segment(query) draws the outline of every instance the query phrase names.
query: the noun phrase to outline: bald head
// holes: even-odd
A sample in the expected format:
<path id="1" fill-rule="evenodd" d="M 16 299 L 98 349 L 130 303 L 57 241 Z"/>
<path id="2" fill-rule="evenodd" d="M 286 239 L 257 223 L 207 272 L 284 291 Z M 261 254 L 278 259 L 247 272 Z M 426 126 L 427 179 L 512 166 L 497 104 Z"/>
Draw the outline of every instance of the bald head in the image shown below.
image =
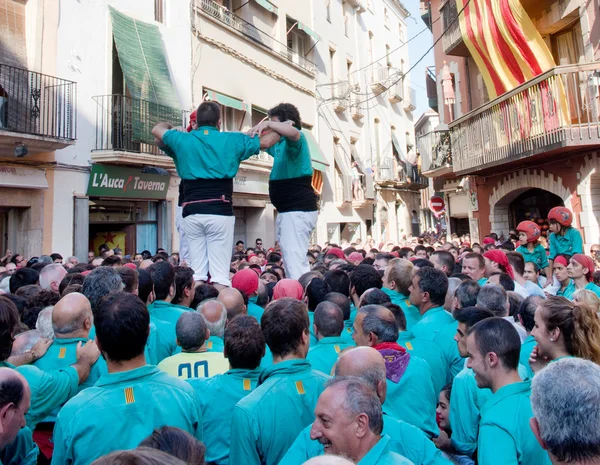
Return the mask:
<path id="1" fill-rule="evenodd" d="M 23 376 L 14 369 L 2 367 L 0 370 L 0 451 L 4 449 L 7 445 L 13 442 L 21 428 L 25 427 L 25 413 L 29 410 L 31 397 L 29 385 Z"/>
<path id="2" fill-rule="evenodd" d="M 52 314 L 52 324 L 56 339 L 57 338 L 88 337 L 90 329 L 93 323 L 93 316 L 89 300 L 83 294 L 77 293 L 70 293 L 61 298 L 54 308 Z"/>
<path id="3" fill-rule="evenodd" d="M 197 307 L 197 311 L 201 314 L 205 321 L 211 335 L 223 338 L 225 327 L 227 320 L 227 310 L 225 306 L 222 302 L 215 298 L 216 299 L 209 299 L 205 300 Z"/>
<path id="4" fill-rule="evenodd" d="M 235 317 L 239 315 L 247 314 L 247 310 L 244 301 L 243 297 L 239 290 L 232 288 L 225 288 L 219 292 L 218 300 L 226 307 L 227 311 L 227 319 L 230 321 Z"/>
<path id="5" fill-rule="evenodd" d="M 143 270 L 147 269 L 148 268 L 154 264 L 154 263 L 152 260 L 148 259 L 141 261 L 139 268 Z"/>
<path id="6" fill-rule="evenodd" d="M 335 376 L 340 377 L 353 376 L 361 378 L 374 387 L 381 402 L 383 404 L 385 400 L 387 391 L 386 378 L 386 368 L 384 359 L 378 351 L 370 347 L 357 347 L 343 351 L 339 357 L 334 369 Z"/>
<path id="7" fill-rule="evenodd" d="M 345 458 L 339 456 L 327 455 L 321 455 L 323 456 L 314 457 L 303 463 L 303 465 L 353 465 L 353 463 Z"/>

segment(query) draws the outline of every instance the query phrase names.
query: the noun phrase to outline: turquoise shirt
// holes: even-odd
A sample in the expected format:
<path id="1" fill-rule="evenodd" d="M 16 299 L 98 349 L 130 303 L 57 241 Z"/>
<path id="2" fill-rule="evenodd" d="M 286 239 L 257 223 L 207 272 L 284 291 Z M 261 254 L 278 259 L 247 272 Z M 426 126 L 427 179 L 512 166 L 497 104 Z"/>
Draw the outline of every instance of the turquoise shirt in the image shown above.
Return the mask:
<path id="1" fill-rule="evenodd" d="M 350 307 L 350 316 L 349 320 L 351 321 L 351 326 L 352 326 L 354 322 L 358 311 L 354 304 L 354 303 L 351 302 Z"/>
<path id="2" fill-rule="evenodd" d="M 327 375 L 332 375 L 332 371 L 333 367 L 336 362 L 341 351 L 348 347 L 356 345 L 347 343 L 342 337 L 323 337 L 316 345 L 311 347 L 306 358 L 310 363 L 313 369 L 321 372 Z"/>
<path id="3" fill-rule="evenodd" d="M 297 141 L 293 141 L 285 137 L 281 137 L 278 143 L 265 151 L 274 158 L 273 165 L 270 176 L 270 180 L 282 180 L 308 176 L 312 176 L 313 172 L 311 157 L 305 135 L 300 132 L 300 139 Z"/>
<path id="4" fill-rule="evenodd" d="M 77 362 L 76 350 L 79 342 L 84 344 L 89 340 L 84 338 L 68 338 L 66 339 L 55 339 L 44 356 L 34 362 L 33 365 L 44 371 L 48 372 L 66 367 Z M 101 356 L 92 367 L 89 375 L 86 381 L 79 386 L 79 391 L 86 388 L 94 385 L 100 376 L 108 372 L 104 358 Z"/>
<path id="5" fill-rule="evenodd" d="M 259 379 L 259 387 L 239 402 L 234 409 L 231 429 L 237 433 L 232 436 L 230 463 L 249 465 L 277 465 L 300 432 L 314 420 L 314 409 L 329 377 L 320 372 L 311 369 L 310 363 L 305 360 L 295 359 L 278 363 L 270 367 L 264 369 Z"/>
<path id="6" fill-rule="evenodd" d="M 399 333 L 398 344 L 405 348 L 411 355 L 421 358 L 427 362 L 431 371 L 434 392 L 438 395 L 446 384 L 448 375 L 448 367 L 445 361 L 444 354 L 438 345 L 433 342 L 424 339 L 416 340 L 411 331 L 404 331 Z"/>
<path id="7" fill-rule="evenodd" d="M 530 420 L 533 416 L 530 399 L 531 381 L 523 381 L 504 386 L 491 396 L 481 409 L 481 419 L 478 443 L 478 463 L 488 465 L 527 465 L 531 464 L 542 465 L 551 464 L 548 454 L 538 443 L 530 427 Z"/>
<path id="8" fill-rule="evenodd" d="M 416 465 L 450 465 L 449 461 L 445 459 L 433 443 L 421 430 L 407 423 L 384 414 L 384 421 L 382 434 L 390 437 L 389 446 L 390 450 L 405 457 Z M 324 454 L 323 445 L 317 440 L 311 440 L 310 435 L 312 424 L 304 429 L 296 439 L 282 460 L 279 465 L 301 465 L 311 458 Z"/>
<path id="9" fill-rule="evenodd" d="M 538 243 L 535 247 L 533 251 L 529 251 L 528 247 L 522 245 L 517 248 L 516 251 L 522 254 L 524 258 L 525 263 L 530 262 L 535 263 L 541 270 L 549 266 L 548 257 L 546 251 L 542 245 Z"/>
<path id="10" fill-rule="evenodd" d="M 575 292 L 577 290 L 573 281 L 574 280 L 570 280 L 569 284 L 567 286 L 564 290 L 559 289 L 556 294 L 558 296 L 562 296 L 570 300 L 572 300 Z"/>
<path id="11" fill-rule="evenodd" d="M 520 357 L 519 361 L 520 365 L 524 366 L 527 371 L 528 376 L 531 380 L 534 374 L 530 366 L 529 361 L 530 356 L 533 350 L 536 345 L 536 342 L 533 336 L 529 335 L 523 342 L 521 348 Z"/>
<path id="12" fill-rule="evenodd" d="M 249 300 L 247 308 L 247 313 L 248 315 L 254 317 L 260 324 L 264 310 L 263 308 L 256 304 L 257 297 L 250 297 Z"/>
<path id="13" fill-rule="evenodd" d="M 432 335 L 436 334 L 446 325 L 453 322 L 453 318 L 451 314 L 446 311 L 442 306 L 428 309 L 422 316 L 420 320 L 412 329 L 412 331 L 416 338 L 423 338 L 431 340 Z"/>
<path id="14" fill-rule="evenodd" d="M 163 301 L 156 300 L 147 306 L 149 313 L 156 319 L 170 323 L 174 329 L 180 316 L 187 312 L 193 311 L 191 308 L 178 305 Z"/>
<path id="15" fill-rule="evenodd" d="M 148 365 L 128 371 L 103 375 L 93 387 L 83 390 L 61 409 L 54 430 L 54 451 L 52 465 L 74 464 L 79 465 L 87 465 L 97 458 L 116 450 L 133 449 L 156 428 L 166 425 L 181 428 L 202 441 L 201 413 L 199 402 L 195 391 L 188 383 L 163 373 L 155 366 Z"/>
<path id="16" fill-rule="evenodd" d="M 353 321 L 349 319 L 344 321 L 344 329 L 341 334 L 342 339 L 348 343 L 351 344 L 355 344 L 352 336 L 353 334 Z"/>
<path id="17" fill-rule="evenodd" d="M 20 429 L 15 440 L 0 451 L 0 465 L 36 465 L 38 459 L 39 449 L 36 443 L 33 441 L 32 432 L 28 427 Z"/>
<path id="18" fill-rule="evenodd" d="M 550 252 L 548 258 L 554 260 L 558 254 L 565 254 L 571 256 L 575 254 L 583 254 L 583 246 L 582 237 L 579 231 L 571 227 L 567 227 L 564 236 L 551 233 L 549 237 L 549 246 Z"/>
<path id="19" fill-rule="evenodd" d="M 387 378 L 387 397 L 382 409 L 384 413 L 398 419 L 406 422 L 420 429 L 429 437 L 435 437 L 439 435 L 439 430 L 435 420 L 436 416 L 437 397 L 433 387 L 431 371 L 427 362 L 418 357 L 411 356 L 407 367 L 399 382 L 395 383 Z"/>
<path id="20" fill-rule="evenodd" d="M 206 342 L 206 347 L 208 352 L 223 352 L 224 350 L 224 341 L 221 337 L 211 335 L 207 341 Z"/>
<path id="21" fill-rule="evenodd" d="M 595 284 L 596 283 L 591 282 L 587 285 L 586 285 L 584 289 L 589 290 L 593 292 L 599 297 L 600 297 L 600 287 Z"/>
<path id="22" fill-rule="evenodd" d="M 420 321 L 421 315 L 417 307 L 413 306 L 407 296 L 391 289 L 384 288 L 380 289 L 387 294 L 390 298 L 393 303 L 401 307 L 404 313 L 406 320 L 406 330 L 410 331 L 414 325 Z"/>
<path id="23" fill-rule="evenodd" d="M 200 179 L 230 179 L 235 177 L 241 162 L 260 152 L 260 137 L 251 138 L 243 133 L 233 132 L 220 132 L 218 128 L 210 126 L 203 126 L 187 134 L 176 130 L 168 130 L 163 137 L 163 143 L 173 151 L 164 151 L 172 157 L 178 173 L 181 179 L 189 180 Z"/>
<path id="24" fill-rule="evenodd" d="M 33 431 L 38 423 L 44 420 L 51 412 L 65 403 L 78 392 L 79 384 L 79 376 L 76 369 L 70 366 L 49 372 L 43 371 L 32 365 L 25 365 L 17 367 L 6 362 L 0 362 L 0 367 L 5 367 L 14 369 L 24 376 L 29 385 L 31 393 L 30 409 L 25 416 L 26 420 L 27 426 Z"/>
<path id="25" fill-rule="evenodd" d="M 235 405 L 256 388 L 261 370 L 237 369 L 231 369 L 224 374 L 218 375 L 211 378 L 203 378 L 189 379 L 188 382 L 195 390 L 200 403 L 202 414 L 203 441 L 206 447 L 206 454 L 205 459 L 206 463 L 215 463 L 221 465 L 229 464 L 231 433 L 231 421 Z"/>
<path id="26" fill-rule="evenodd" d="M 390 444 L 390 437 L 386 435 L 381 437 L 381 438 L 369 452 L 359 461 L 357 465 L 415 465 L 411 461 L 394 452 L 390 451 L 389 442 Z"/>
<path id="27" fill-rule="evenodd" d="M 308 311 L 309 323 L 309 332 L 310 340 L 309 347 L 315 347 L 318 343 L 318 339 L 317 339 L 315 334 L 314 333 L 314 311 Z"/>
<path id="28" fill-rule="evenodd" d="M 151 320 L 155 325 L 157 329 L 157 357 L 158 363 L 181 350 L 176 343 L 176 325 L 180 316 L 187 311 L 192 311 L 192 309 L 162 301 L 157 300 L 147 306 Z"/>

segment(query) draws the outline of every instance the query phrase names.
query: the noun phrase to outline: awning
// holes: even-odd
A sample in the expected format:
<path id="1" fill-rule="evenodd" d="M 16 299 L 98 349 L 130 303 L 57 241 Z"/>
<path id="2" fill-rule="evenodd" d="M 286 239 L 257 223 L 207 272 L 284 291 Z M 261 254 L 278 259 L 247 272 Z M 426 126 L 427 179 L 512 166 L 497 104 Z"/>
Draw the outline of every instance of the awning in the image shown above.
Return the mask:
<path id="1" fill-rule="evenodd" d="M 278 8 L 270 2 L 267 0 L 255 0 L 256 3 L 268 11 L 275 14 L 276 15 L 278 15 Z"/>
<path id="2" fill-rule="evenodd" d="M 302 133 L 305 135 L 308 145 L 309 150 L 311 155 L 312 167 L 316 170 L 325 172 L 329 165 L 318 144 L 312 133 L 306 129 L 302 129 Z"/>
<path id="3" fill-rule="evenodd" d="M 303 31 L 317 41 L 320 40 L 320 37 L 317 33 L 313 31 L 304 24 L 299 21 L 298 20 L 297 27 L 298 29 Z"/>
<path id="4" fill-rule="evenodd" d="M 209 90 L 206 92 L 209 100 L 217 102 L 224 106 L 230 107 L 242 111 L 250 111 L 251 109 L 250 105 L 247 104 L 240 100 L 219 93 L 214 91 Z"/>
<path id="5" fill-rule="evenodd" d="M 31 168 L 19 167 L 0 167 L 0 186 L 5 187 L 29 189 L 46 189 L 49 187 L 44 170 Z"/>
<path id="6" fill-rule="evenodd" d="M 407 163 L 409 163 L 408 162 L 407 156 L 405 150 L 402 149 L 402 147 L 395 134 L 392 131 L 392 142 L 402 162 Z"/>
<path id="7" fill-rule="evenodd" d="M 160 32 L 158 26 L 139 21 L 124 14 L 109 6 L 112 21 L 113 33 L 120 63 L 128 89 L 133 99 L 138 99 L 173 108 L 180 109 L 180 105 L 175 87 L 172 82 Z"/>

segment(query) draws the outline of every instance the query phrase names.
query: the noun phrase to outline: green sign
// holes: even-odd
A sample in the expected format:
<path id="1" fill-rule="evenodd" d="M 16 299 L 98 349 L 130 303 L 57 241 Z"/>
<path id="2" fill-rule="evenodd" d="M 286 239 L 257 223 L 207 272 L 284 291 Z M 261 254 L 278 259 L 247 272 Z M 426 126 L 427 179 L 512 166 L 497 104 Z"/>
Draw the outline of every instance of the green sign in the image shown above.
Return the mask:
<path id="1" fill-rule="evenodd" d="M 153 174 L 148 174 L 142 173 L 141 169 L 94 164 L 93 163 L 88 186 L 87 195 L 91 197 L 106 197 L 136 199 L 165 199 L 169 188 L 170 176 L 164 176 Z"/>

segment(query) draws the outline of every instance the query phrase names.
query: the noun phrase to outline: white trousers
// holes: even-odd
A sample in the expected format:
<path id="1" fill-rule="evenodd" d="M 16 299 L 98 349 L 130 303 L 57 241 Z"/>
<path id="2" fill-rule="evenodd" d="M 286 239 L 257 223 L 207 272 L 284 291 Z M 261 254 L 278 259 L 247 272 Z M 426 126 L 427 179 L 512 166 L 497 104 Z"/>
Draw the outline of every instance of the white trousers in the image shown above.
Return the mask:
<path id="1" fill-rule="evenodd" d="M 298 280 L 300 276 L 310 270 L 310 266 L 306 255 L 309 247 L 310 237 L 315 227 L 318 216 L 317 210 L 312 212 L 291 212 L 279 213 L 277 217 L 276 226 L 277 239 L 281 247 L 284 265 L 287 277 L 293 279 Z"/>
<path id="2" fill-rule="evenodd" d="M 176 226 L 179 236 L 179 250 L 180 262 L 185 261 L 188 266 L 190 266 L 190 262 L 189 249 L 186 236 L 183 227 L 183 207 L 177 205 L 175 221 Z"/>
<path id="3" fill-rule="evenodd" d="M 194 271 L 194 281 L 207 281 L 209 272 L 213 283 L 217 283 L 226 286 L 231 286 L 229 274 L 233 244 L 235 217 L 229 216 L 198 214 L 194 214 L 183 218 L 183 227 L 188 243 L 190 258 L 190 266 Z"/>

